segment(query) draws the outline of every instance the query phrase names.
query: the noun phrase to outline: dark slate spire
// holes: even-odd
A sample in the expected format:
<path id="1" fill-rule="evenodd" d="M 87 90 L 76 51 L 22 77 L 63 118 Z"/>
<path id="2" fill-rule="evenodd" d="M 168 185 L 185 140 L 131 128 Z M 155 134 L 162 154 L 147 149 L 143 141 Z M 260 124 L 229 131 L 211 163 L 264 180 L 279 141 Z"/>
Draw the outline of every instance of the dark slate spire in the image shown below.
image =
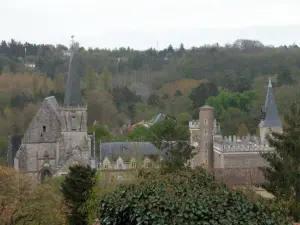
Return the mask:
<path id="1" fill-rule="evenodd" d="M 261 127 L 281 127 L 282 125 L 279 115 L 276 102 L 274 97 L 273 90 L 272 86 L 271 79 L 269 79 L 268 89 L 267 92 L 265 104 L 266 105 L 262 106 L 262 119 L 259 125 Z"/>
<path id="2" fill-rule="evenodd" d="M 81 93 L 80 84 L 80 78 L 79 74 L 80 66 L 80 60 L 78 51 L 75 48 L 73 44 L 72 49 L 72 51 L 69 64 L 69 68 L 68 73 L 67 82 L 64 99 L 64 105 L 65 107 L 74 106 L 81 106 L 83 105 Z"/>

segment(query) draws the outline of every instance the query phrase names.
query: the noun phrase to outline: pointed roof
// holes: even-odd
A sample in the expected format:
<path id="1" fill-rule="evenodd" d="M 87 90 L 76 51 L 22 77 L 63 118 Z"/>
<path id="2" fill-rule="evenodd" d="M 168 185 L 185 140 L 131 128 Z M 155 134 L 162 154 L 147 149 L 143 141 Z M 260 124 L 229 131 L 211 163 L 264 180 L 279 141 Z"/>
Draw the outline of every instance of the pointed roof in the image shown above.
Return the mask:
<path id="1" fill-rule="evenodd" d="M 153 123 L 153 124 L 164 120 L 166 116 L 165 114 L 161 113 L 159 113 L 159 114 L 155 116 L 149 121 L 147 122 L 149 123 Z"/>
<path id="2" fill-rule="evenodd" d="M 79 53 L 73 48 L 70 59 L 69 66 L 67 81 L 67 82 L 64 99 L 64 105 L 65 107 L 74 106 L 79 106 L 83 105 L 80 86 L 80 81 L 79 70 L 80 62 Z"/>
<path id="3" fill-rule="evenodd" d="M 266 104 L 262 107 L 262 111 L 263 117 L 259 125 L 261 127 L 281 127 L 282 125 L 281 120 L 280 120 L 277 106 L 276 101 L 274 96 L 273 91 L 271 80 L 270 78 L 269 81 L 266 98 L 265 103 Z"/>

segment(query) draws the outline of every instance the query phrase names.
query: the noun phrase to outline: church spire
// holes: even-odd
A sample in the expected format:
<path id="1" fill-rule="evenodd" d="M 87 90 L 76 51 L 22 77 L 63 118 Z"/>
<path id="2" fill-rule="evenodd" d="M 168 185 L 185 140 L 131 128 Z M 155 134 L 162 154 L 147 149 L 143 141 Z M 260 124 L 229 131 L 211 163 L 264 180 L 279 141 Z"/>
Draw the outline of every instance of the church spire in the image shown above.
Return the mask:
<path id="1" fill-rule="evenodd" d="M 271 79 L 269 79 L 268 87 L 267 92 L 265 103 L 264 107 L 263 105 L 262 108 L 262 119 L 259 125 L 261 127 L 281 127 L 282 125 L 281 120 L 280 120 L 277 106 L 275 98 L 273 93 L 273 89 Z"/>
<path id="2" fill-rule="evenodd" d="M 64 99 L 64 105 L 65 107 L 76 106 L 82 106 L 83 103 L 82 100 L 80 85 L 80 79 L 79 72 L 80 60 L 78 52 L 78 48 L 74 43 L 72 39 L 71 52 L 71 57 L 70 57 L 68 73 L 67 82 Z"/>

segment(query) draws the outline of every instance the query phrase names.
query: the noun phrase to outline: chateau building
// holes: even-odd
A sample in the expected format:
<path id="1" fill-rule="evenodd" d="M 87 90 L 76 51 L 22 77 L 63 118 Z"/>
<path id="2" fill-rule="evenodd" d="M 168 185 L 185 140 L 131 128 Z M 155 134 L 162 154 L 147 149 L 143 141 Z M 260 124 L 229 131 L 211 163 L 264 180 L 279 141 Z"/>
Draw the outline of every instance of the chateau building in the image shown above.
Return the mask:
<path id="1" fill-rule="evenodd" d="M 227 176 L 231 183 L 240 184 L 244 184 L 248 182 L 246 176 L 250 175 L 253 183 L 259 183 L 263 182 L 264 177 L 259 167 L 267 165 L 259 153 L 274 150 L 268 144 L 265 138 L 270 131 L 282 132 L 282 125 L 279 116 L 276 102 L 274 96 L 271 80 L 269 80 L 265 103 L 262 109 L 262 118 L 259 125 L 260 135 L 259 137 L 249 135 L 244 137 L 239 137 L 235 135 L 226 137 L 221 135 L 220 124 L 215 120 L 212 107 L 208 106 L 204 106 L 199 109 L 199 120 L 189 122 L 189 127 L 191 135 L 191 144 L 194 146 L 196 154 L 190 163 L 192 168 L 199 166 L 215 171 L 216 175 Z M 150 156 L 158 151 L 151 143 L 144 142 L 132 143 L 125 142 L 123 143 L 100 143 L 100 158 L 99 169 L 109 171 L 115 171 L 115 172 L 128 170 L 134 168 L 136 157 L 133 153 L 135 148 L 139 148 L 139 157 L 146 162 L 150 160 Z"/>
<path id="2" fill-rule="evenodd" d="M 69 166 L 77 164 L 86 165 L 110 172 L 120 180 L 124 179 L 126 172 L 140 165 L 147 168 L 156 154 L 162 161 L 165 153 L 160 151 L 150 142 L 124 142 L 100 143 L 99 150 L 99 156 L 96 157 L 94 136 L 87 133 L 87 108 L 82 101 L 79 76 L 80 57 L 74 48 L 71 54 L 64 102 L 61 106 L 53 96 L 44 99 L 39 110 L 32 120 L 24 135 L 13 135 L 9 137 L 9 149 L 8 153 L 9 165 L 22 172 L 29 174 L 39 182 L 43 182 L 46 176 L 62 175 L 68 173 Z M 212 107 L 204 106 L 199 109 L 199 120 L 188 122 L 191 135 L 191 143 L 196 154 L 190 163 L 192 168 L 199 166 L 219 172 L 229 171 L 233 183 L 244 182 L 245 173 L 252 172 L 259 183 L 263 177 L 258 168 L 267 164 L 259 154 L 265 151 L 272 151 L 267 142 L 265 136 L 272 130 L 281 133 L 282 127 L 272 87 L 271 80 L 269 80 L 265 103 L 262 109 L 262 117 L 259 127 L 260 137 L 250 136 L 243 137 L 231 136 L 225 137 L 221 135 L 220 124 L 215 120 Z M 160 114 L 144 125 L 148 127 L 165 118 L 165 114 Z"/>
<path id="3" fill-rule="evenodd" d="M 189 122 L 189 126 L 191 134 L 191 141 L 198 153 L 192 161 L 192 166 L 203 166 L 209 168 L 255 168 L 266 165 L 259 153 L 272 150 L 268 145 L 265 137 L 270 131 L 281 132 L 282 126 L 279 116 L 276 102 L 274 96 L 271 80 L 269 80 L 265 103 L 262 109 L 262 118 L 259 126 L 260 136 L 258 137 L 249 135 L 244 137 L 239 137 L 235 135 L 225 137 L 221 135 L 219 125 L 214 119 L 212 107 L 206 106 L 200 108 L 199 120 Z"/>
<path id="4" fill-rule="evenodd" d="M 80 88 L 79 71 L 80 59 L 76 49 L 74 49 L 71 54 L 64 101 L 63 105 L 59 105 L 54 96 L 45 98 L 22 138 L 19 146 L 15 145 L 16 138 L 10 137 L 9 152 L 10 158 L 14 157 L 14 162 L 10 161 L 11 166 L 20 171 L 30 175 L 40 182 L 43 182 L 46 176 L 60 175 L 68 173 L 70 165 L 78 164 L 95 166 L 95 161 L 93 157 L 94 137 L 87 134 L 87 107 L 83 105 Z"/>

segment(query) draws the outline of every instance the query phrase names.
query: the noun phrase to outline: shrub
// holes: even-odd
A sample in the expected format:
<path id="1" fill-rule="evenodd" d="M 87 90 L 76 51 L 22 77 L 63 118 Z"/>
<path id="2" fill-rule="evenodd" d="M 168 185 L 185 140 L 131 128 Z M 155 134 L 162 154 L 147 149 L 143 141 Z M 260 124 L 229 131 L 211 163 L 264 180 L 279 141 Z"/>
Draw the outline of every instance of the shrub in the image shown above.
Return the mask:
<path id="1" fill-rule="evenodd" d="M 100 202 L 99 216 L 101 224 L 123 224 L 121 225 L 132 224 L 215 224 L 257 224 L 261 225 L 266 224 L 288 224 L 285 219 L 280 216 L 278 212 L 272 210 L 260 201 L 253 202 L 250 198 L 238 191 L 228 189 L 224 184 L 217 182 L 213 176 L 208 174 L 203 169 L 199 169 L 191 171 L 189 170 L 158 176 L 148 177 L 147 180 L 142 180 L 137 184 L 133 185 L 121 186 L 119 190 L 104 196 Z"/>

